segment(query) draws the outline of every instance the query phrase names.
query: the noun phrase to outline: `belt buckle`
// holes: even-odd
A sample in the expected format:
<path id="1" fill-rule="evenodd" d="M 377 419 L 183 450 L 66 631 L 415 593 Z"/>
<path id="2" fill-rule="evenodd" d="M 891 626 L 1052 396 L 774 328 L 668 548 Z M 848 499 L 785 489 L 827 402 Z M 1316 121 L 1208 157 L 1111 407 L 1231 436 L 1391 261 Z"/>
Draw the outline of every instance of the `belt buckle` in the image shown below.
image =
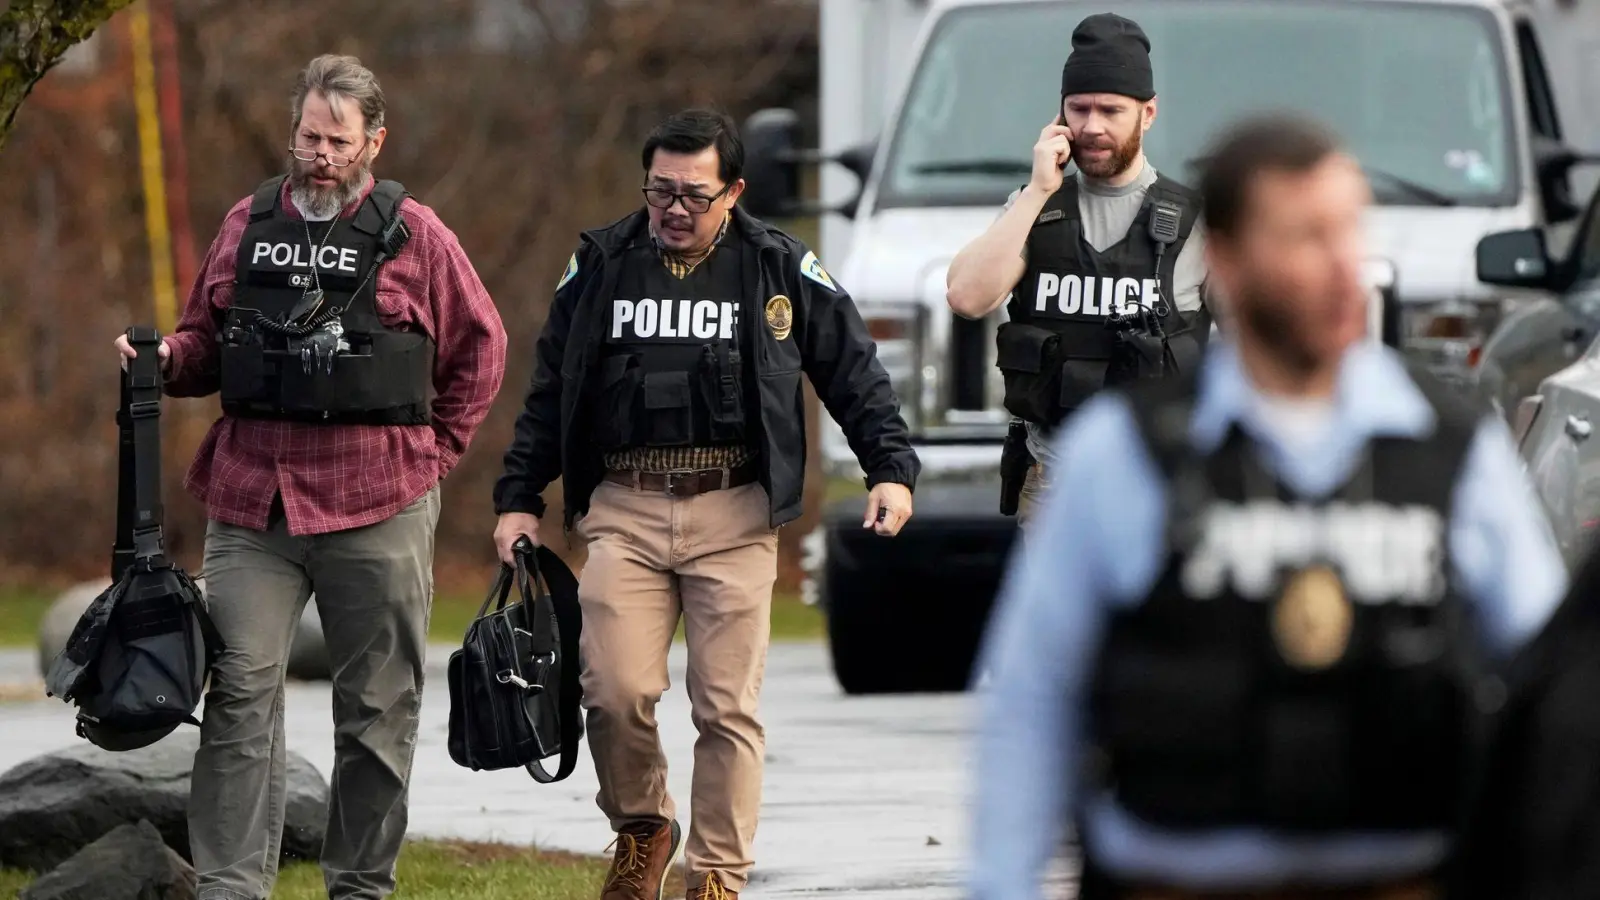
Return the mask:
<path id="1" fill-rule="evenodd" d="M 684 496 L 679 491 L 679 486 L 690 483 L 692 478 L 697 479 L 698 472 L 671 471 L 664 474 L 664 493 L 673 496 Z"/>

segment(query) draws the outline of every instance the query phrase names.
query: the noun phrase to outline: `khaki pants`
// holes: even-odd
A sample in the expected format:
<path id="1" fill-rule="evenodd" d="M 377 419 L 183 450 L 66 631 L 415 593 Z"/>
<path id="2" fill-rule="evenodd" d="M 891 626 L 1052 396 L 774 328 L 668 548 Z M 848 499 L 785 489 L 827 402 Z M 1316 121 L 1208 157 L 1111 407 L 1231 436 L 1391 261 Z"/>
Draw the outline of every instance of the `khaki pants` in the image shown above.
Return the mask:
<path id="1" fill-rule="evenodd" d="M 1036 506 L 1042 501 L 1047 485 L 1043 464 L 1036 462 L 1028 468 L 1020 493 L 1017 512 L 1019 528 L 1026 528 L 1034 514 Z"/>
<path id="2" fill-rule="evenodd" d="M 210 677 L 192 776 L 188 822 L 199 900 L 264 900 L 271 895 L 277 874 L 285 811 L 284 673 L 297 624 L 309 596 L 314 590 L 332 673 L 335 756 L 328 798 L 327 828 L 320 860 L 331 900 L 379 900 L 395 890 L 394 867 L 407 827 L 407 796 L 416 738 L 433 583 L 434 536 L 440 508 L 437 486 L 395 516 L 370 526 L 322 535 L 291 537 L 280 513 L 265 533 L 212 521 L 207 528 L 203 566 L 208 611 L 226 646 Z"/>
<path id="3" fill-rule="evenodd" d="M 632 824 L 660 823 L 676 817 L 676 806 L 666 786 L 667 762 L 657 734 L 655 706 L 668 685 L 668 654 L 681 611 L 688 651 L 687 686 L 698 736 L 694 751 L 690 823 L 684 850 L 691 888 L 716 871 L 729 890 L 742 890 L 753 864 L 752 845 L 759 813 L 765 734 L 758 718 L 758 700 L 769 641 L 771 596 L 776 576 L 777 532 L 769 526 L 770 505 L 764 488 L 753 484 L 681 498 L 602 481 L 576 530 L 590 544 L 578 591 L 584 620 L 581 643 L 587 735 L 600 787 L 596 801 L 615 831 Z"/>

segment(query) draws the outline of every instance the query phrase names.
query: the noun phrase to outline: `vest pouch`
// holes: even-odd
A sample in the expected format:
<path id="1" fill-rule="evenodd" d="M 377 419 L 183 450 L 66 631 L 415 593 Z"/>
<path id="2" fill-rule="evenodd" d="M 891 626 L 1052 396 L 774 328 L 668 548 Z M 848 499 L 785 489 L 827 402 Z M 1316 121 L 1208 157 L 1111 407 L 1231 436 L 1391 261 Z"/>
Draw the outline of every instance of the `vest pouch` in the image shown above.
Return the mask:
<path id="1" fill-rule="evenodd" d="M 242 345 L 232 346 L 225 344 L 221 347 L 219 368 L 221 401 L 267 402 L 265 372 L 266 364 L 261 345 L 252 341 Z"/>
<path id="2" fill-rule="evenodd" d="M 1029 421 L 1042 424 L 1055 424 L 1059 415 L 1058 400 L 1062 391 L 1061 381 L 1062 369 L 1059 357 L 1060 337 L 1056 332 L 1030 324 L 1008 321 L 998 326 L 996 342 L 997 355 L 996 364 L 1002 373 L 1005 390 L 1003 405 L 1012 414 Z"/>
<path id="3" fill-rule="evenodd" d="M 626 353 L 606 357 L 600 367 L 599 391 L 593 423 L 595 443 L 603 450 L 613 450 L 626 448 L 633 445 L 635 424 L 639 418 L 635 413 L 635 403 L 643 377 L 638 354 Z"/>
<path id="4" fill-rule="evenodd" d="M 1180 825 L 1213 821 L 1219 810 L 1237 809 L 1246 792 L 1249 769 L 1238 764 L 1248 745 L 1248 699 L 1251 688 L 1250 668 L 1244 659 L 1171 654 L 1150 648 L 1126 647 L 1108 649 L 1098 730 L 1118 799 L 1132 812 L 1159 824 Z"/>
<path id="5" fill-rule="evenodd" d="M 1097 328 L 1086 330 L 1080 328 L 1062 336 L 1062 355 L 1060 387 L 1057 402 L 1061 409 L 1069 411 L 1078 408 L 1107 385 L 1115 339 L 1106 329 Z"/>
<path id="6" fill-rule="evenodd" d="M 706 345 L 702 352 L 699 384 L 700 392 L 707 418 L 708 437 L 712 443 L 721 444 L 743 441 L 745 434 L 745 404 L 742 379 L 742 360 L 738 350 L 729 350 L 726 344 Z"/>
<path id="7" fill-rule="evenodd" d="M 315 363 L 311 372 L 306 372 L 304 363 L 297 355 L 277 357 L 274 361 L 276 368 L 276 380 L 276 402 L 281 409 L 302 415 L 333 411 L 342 407 L 347 401 L 342 397 L 335 380 L 338 376 L 339 360 L 335 361 L 335 374 L 326 373 L 320 363 Z"/>
<path id="8" fill-rule="evenodd" d="M 426 402 L 432 383 L 433 354 L 430 340 L 424 334 L 407 332 L 357 337 L 350 351 L 335 358 L 331 379 L 336 387 L 337 397 L 331 401 L 335 412 L 359 412 L 396 409 Z"/>
<path id="9" fill-rule="evenodd" d="M 692 401 L 688 373 L 683 371 L 649 372 L 643 377 L 643 409 L 644 431 L 641 442 L 649 446 L 682 446 L 691 443 L 693 438 Z"/>

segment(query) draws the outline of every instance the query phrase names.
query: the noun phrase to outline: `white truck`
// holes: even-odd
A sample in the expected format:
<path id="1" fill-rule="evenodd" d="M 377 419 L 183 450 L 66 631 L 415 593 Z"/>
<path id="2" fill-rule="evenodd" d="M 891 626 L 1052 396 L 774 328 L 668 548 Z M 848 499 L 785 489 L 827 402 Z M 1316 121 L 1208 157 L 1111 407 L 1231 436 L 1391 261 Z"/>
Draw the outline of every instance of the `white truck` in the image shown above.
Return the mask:
<path id="1" fill-rule="evenodd" d="M 978 322 L 952 315 L 945 302 L 945 272 L 952 255 L 993 221 L 1008 193 L 1029 179 L 1032 143 L 1058 110 L 1060 72 L 1077 22 L 1108 7 L 1139 22 L 1150 38 L 1159 107 L 1143 148 L 1157 169 L 1193 184 L 1190 164 L 1220 127 L 1247 111 L 1282 107 L 1313 113 L 1336 127 L 1367 168 L 1377 201 L 1370 220 L 1375 269 L 1393 298 L 1385 338 L 1446 377 L 1466 381 L 1481 343 L 1513 297 L 1476 280 L 1475 242 L 1492 231 L 1569 223 L 1577 214 L 1568 175 L 1580 149 L 1600 149 L 1591 132 L 1568 143 L 1560 114 L 1595 105 L 1582 96 L 1556 96 L 1540 44 L 1557 48 L 1564 75 L 1582 77 L 1595 11 L 1529 0 L 1130 0 L 1113 4 L 1055 0 L 821 0 L 821 151 L 797 147 L 798 119 L 790 110 L 761 110 L 746 122 L 748 210 L 761 217 L 822 214 L 820 257 L 858 301 L 902 401 L 924 467 L 912 522 L 894 542 L 863 535 L 856 500 L 829 512 L 809 543 L 810 596 L 826 609 L 836 675 L 847 693 L 960 689 L 968 683 L 973 654 L 1014 538 L 1015 520 L 999 515 L 998 456 L 1007 425 L 993 339 L 1004 309 Z M 824 416 L 822 451 L 830 475 L 861 477 L 839 429 Z M 800 165 L 824 164 L 818 203 L 799 198 Z"/>

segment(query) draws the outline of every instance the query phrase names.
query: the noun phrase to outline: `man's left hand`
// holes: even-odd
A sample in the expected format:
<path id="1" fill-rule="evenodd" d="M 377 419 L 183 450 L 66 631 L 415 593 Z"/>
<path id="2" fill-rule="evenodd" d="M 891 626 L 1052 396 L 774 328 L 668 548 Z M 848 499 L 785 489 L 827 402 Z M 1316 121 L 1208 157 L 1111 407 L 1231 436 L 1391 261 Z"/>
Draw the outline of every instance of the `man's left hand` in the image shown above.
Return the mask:
<path id="1" fill-rule="evenodd" d="M 884 482 L 874 487 L 869 494 L 863 528 L 872 527 L 878 535 L 895 536 L 914 512 L 911 491 L 903 484 Z M 884 512 L 883 519 L 879 521 L 880 510 Z"/>

